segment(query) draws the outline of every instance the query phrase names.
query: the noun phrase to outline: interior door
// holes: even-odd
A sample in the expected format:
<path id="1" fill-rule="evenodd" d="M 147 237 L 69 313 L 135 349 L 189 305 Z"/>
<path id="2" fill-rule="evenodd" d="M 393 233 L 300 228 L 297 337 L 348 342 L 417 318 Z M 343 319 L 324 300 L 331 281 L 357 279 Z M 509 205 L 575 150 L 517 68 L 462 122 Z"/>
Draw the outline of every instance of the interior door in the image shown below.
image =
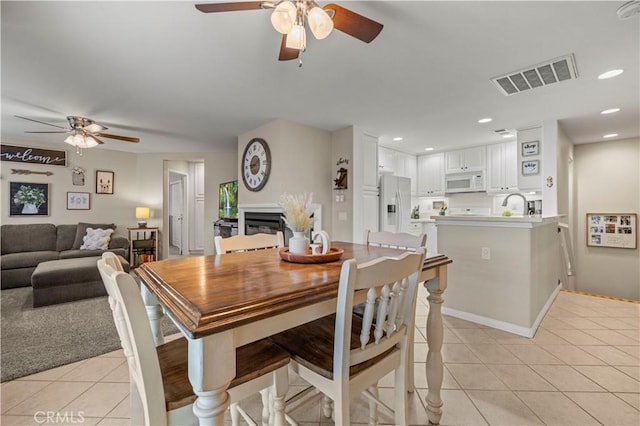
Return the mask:
<path id="1" fill-rule="evenodd" d="M 170 245 L 174 246 L 179 248 L 179 254 L 183 254 L 182 243 L 183 239 L 182 232 L 184 216 L 184 183 L 183 179 L 181 179 L 170 183 L 170 221 L 171 219 Z"/>

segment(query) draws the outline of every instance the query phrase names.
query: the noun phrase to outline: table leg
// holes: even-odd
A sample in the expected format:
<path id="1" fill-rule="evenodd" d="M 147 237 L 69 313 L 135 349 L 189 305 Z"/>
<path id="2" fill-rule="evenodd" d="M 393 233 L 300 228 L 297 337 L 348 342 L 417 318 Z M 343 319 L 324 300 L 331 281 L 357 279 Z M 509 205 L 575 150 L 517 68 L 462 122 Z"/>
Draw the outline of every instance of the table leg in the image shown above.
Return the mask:
<path id="1" fill-rule="evenodd" d="M 232 330 L 196 339 L 188 339 L 189 346 L 188 355 L 188 373 L 194 392 L 198 396 L 193 407 L 194 414 L 198 417 L 200 426 L 224 425 L 224 414 L 230 403 L 229 395 L 227 389 L 231 381 L 235 376 L 235 350 Z"/>
<path id="2" fill-rule="evenodd" d="M 443 403 L 441 397 L 441 390 L 443 378 L 443 362 L 441 352 L 443 341 L 443 324 L 441 310 L 441 306 L 443 302 L 442 295 L 446 289 L 447 283 L 446 264 L 439 272 L 437 277 L 426 282 L 425 285 L 430 294 L 427 298 L 429 305 L 429 310 L 426 327 L 427 333 L 428 351 L 426 363 L 426 372 L 428 387 L 428 391 L 426 401 L 427 409 L 427 413 L 430 423 L 435 424 L 439 424 L 442 416 L 442 409 Z"/>
<path id="3" fill-rule="evenodd" d="M 162 328 L 162 324 L 163 310 L 156 297 L 143 283 L 141 286 L 141 293 L 149 319 L 154 340 L 156 347 L 164 343 L 164 336 Z"/>

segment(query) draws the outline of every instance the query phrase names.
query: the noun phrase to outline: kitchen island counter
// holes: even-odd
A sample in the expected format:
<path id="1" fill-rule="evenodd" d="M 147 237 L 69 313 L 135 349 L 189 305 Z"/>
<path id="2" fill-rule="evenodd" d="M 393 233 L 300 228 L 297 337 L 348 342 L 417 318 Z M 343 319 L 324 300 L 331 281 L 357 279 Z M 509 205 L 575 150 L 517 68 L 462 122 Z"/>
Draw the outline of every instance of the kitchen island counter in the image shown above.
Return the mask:
<path id="1" fill-rule="evenodd" d="M 559 216 L 527 216 L 515 215 L 511 216 L 493 215 L 489 216 L 473 215 L 453 215 L 441 216 L 436 216 L 430 217 L 439 224 L 453 224 L 463 226 L 486 226 L 509 227 L 532 227 L 554 223 L 558 223 Z"/>
<path id="2" fill-rule="evenodd" d="M 433 216 L 438 230 L 438 249 L 454 261 L 449 271 L 449 289 L 443 307 L 443 313 L 531 338 L 559 290 L 559 277 L 561 252 L 558 234 L 558 216 L 536 217 L 510 216 L 512 217 L 460 215 L 456 216 Z"/>

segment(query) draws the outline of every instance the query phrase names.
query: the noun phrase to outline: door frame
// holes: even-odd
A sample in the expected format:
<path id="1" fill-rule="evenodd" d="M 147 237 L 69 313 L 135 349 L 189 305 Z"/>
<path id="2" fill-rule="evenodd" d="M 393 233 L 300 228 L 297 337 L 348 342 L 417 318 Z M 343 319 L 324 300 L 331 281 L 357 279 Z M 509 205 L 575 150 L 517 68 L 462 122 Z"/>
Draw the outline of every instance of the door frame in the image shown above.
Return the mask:
<path id="1" fill-rule="evenodd" d="M 181 223 L 181 230 L 182 234 L 180 252 L 182 256 L 187 254 L 189 246 L 189 205 L 188 201 L 189 177 L 188 173 L 181 171 L 172 169 L 168 169 L 166 185 L 167 185 L 168 197 L 167 222 L 167 231 L 169 226 L 169 218 L 171 211 L 171 175 L 173 174 L 181 176 L 180 181 L 182 183 L 183 207 L 183 219 Z M 169 250 L 171 244 L 169 232 L 166 232 L 163 240 L 166 240 L 166 246 Z M 167 250 L 167 258 L 170 256 Z"/>

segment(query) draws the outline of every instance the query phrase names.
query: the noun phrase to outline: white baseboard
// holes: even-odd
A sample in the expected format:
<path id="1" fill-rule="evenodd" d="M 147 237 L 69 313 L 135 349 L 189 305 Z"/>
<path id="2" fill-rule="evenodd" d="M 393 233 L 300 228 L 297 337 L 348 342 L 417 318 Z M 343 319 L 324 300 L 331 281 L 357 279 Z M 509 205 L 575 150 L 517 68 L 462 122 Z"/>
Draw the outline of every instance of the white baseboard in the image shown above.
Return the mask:
<path id="1" fill-rule="evenodd" d="M 561 286 L 559 284 L 554 290 L 541 310 L 530 328 L 483 316 L 458 310 L 444 306 L 442 308 L 442 314 L 451 316 L 483 325 L 501 330 L 525 337 L 532 338 L 535 334 L 540 324 L 556 297 L 560 290 Z"/>

